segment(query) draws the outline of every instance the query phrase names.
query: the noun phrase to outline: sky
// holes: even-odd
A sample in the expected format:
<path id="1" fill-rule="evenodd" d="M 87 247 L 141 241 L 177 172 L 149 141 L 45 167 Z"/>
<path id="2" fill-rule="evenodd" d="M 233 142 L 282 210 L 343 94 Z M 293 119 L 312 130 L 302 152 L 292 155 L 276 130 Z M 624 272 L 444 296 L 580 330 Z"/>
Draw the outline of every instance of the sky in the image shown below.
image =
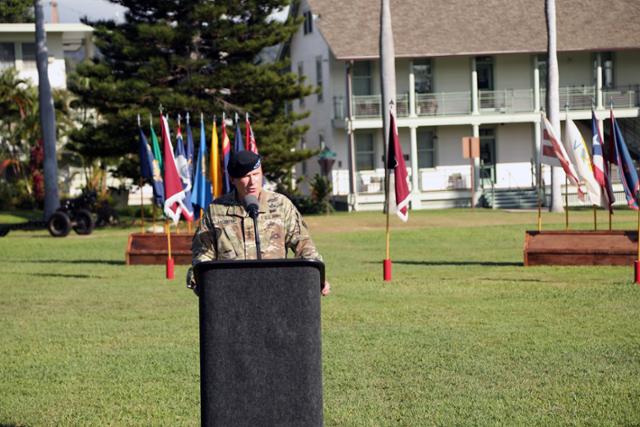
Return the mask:
<path id="1" fill-rule="evenodd" d="M 119 5 L 113 4 L 106 0 L 57 0 L 58 4 L 58 9 L 59 19 L 61 23 L 75 23 L 79 22 L 81 17 L 88 16 L 90 20 L 105 19 L 113 19 L 117 21 L 124 21 L 124 14 L 125 8 Z M 46 22 L 51 22 L 51 8 L 49 0 L 43 0 L 43 5 Z"/>
<path id="2" fill-rule="evenodd" d="M 78 23 L 82 17 L 86 15 L 92 20 L 103 19 L 113 19 L 119 22 L 124 21 L 124 13 L 127 8 L 111 3 L 106 0 L 58 0 L 58 10 L 59 18 L 61 23 Z M 50 0 L 44 0 L 43 4 L 46 22 L 50 22 L 51 13 Z M 275 15 L 276 19 L 285 19 L 287 15 L 287 9 Z"/>

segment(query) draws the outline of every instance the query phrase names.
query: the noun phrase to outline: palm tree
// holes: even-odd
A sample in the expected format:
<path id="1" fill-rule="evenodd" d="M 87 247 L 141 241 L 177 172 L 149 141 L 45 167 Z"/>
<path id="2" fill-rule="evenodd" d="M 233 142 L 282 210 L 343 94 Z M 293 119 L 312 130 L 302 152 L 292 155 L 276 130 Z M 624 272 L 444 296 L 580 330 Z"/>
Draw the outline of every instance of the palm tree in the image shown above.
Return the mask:
<path id="1" fill-rule="evenodd" d="M 59 198 L 57 181 L 58 177 L 58 171 L 56 153 L 56 124 L 54 107 L 50 84 L 48 76 L 48 51 L 46 41 L 46 35 L 44 27 L 44 16 L 41 0 L 34 0 L 34 6 L 36 22 L 37 67 L 39 79 L 38 91 L 39 99 L 40 120 L 44 145 L 44 179 L 45 185 L 44 218 L 45 222 L 52 215 L 59 206 Z"/>

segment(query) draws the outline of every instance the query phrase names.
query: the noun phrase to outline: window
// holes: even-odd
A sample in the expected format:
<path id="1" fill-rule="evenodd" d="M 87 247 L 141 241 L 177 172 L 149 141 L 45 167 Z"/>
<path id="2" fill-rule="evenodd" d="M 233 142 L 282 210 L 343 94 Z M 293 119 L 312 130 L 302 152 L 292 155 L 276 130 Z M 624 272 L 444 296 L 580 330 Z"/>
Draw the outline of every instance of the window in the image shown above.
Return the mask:
<path id="1" fill-rule="evenodd" d="M 12 67 L 15 67 L 15 48 L 13 43 L 0 43 L 0 70 Z"/>
<path id="2" fill-rule="evenodd" d="M 323 77 L 322 70 L 323 60 L 321 56 L 317 57 L 316 58 L 316 84 L 318 88 L 317 98 L 318 102 L 322 102 L 323 100 Z"/>
<path id="3" fill-rule="evenodd" d="M 432 64 L 430 59 L 422 59 L 413 61 L 413 71 L 415 82 L 415 93 L 421 94 L 432 93 Z"/>
<path id="4" fill-rule="evenodd" d="M 371 61 L 359 61 L 354 63 L 353 68 L 352 82 L 353 88 L 353 95 L 360 96 L 372 95 L 372 78 Z"/>
<path id="5" fill-rule="evenodd" d="M 493 67 L 493 57 L 476 57 L 476 67 L 478 83 L 478 90 L 494 90 Z"/>
<path id="6" fill-rule="evenodd" d="M 37 68 L 36 63 L 36 47 L 35 43 L 22 43 L 22 55 L 23 67 L 27 69 L 33 69 Z"/>
<path id="7" fill-rule="evenodd" d="M 355 133 L 356 163 L 356 170 L 371 170 L 375 169 L 374 164 L 375 158 L 374 141 L 374 137 L 373 133 L 367 133 Z"/>
<path id="8" fill-rule="evenodd" d="M 479 128 L 480 146 L 480 171 L 481 185 L 489 185 L 496 182 L 496 145 L 495 128 Z"/>
<path id="9" fill-rule="evenodd" d="M 304 79 L 304 64 L 303 62 L 299 62 L 297 68 L 298 78 L 301 83 Z M 299 105 L 301 108 L 305 106 L 305 101 L 303 96 L 299 100 Z"/>
<path id="10" fill-rule="evenodd" d="M 539 75 L 539 83 L 541 89 L 545 89 L 547 85 L 547 57 L 544 55 L 538 55 L 536 59 L 537 66 Z"/>
<path id="11" fill-rule="evenodd" d="M 304 18 L 304 22 L 303 25 L 305 35 L 309 34 L 313 32 L 313 16 L 311 11 L 307 11 L 303 14 Z"/>
<path id="12" fill-rule="evenodd" d="M 609 89 L 614 87 L 614 69 L 613 52 L 604 52 L 601 54 L 602 66 L 602 82 L 603 88 Z"/>
<path id="13" fill-rule="evenodd" d="M 436 141 L 435 132 L 430 129 L 418 129 L 417 136 L 417 146 L 418 168 L 434 168 L 436 164 L 435 160 L 436 146 Z"/>
<path id="14" fill-rule="evenodd" d="M 319 134 L 319 149 L 322 150 L 324 149 L 326 145 L 325 142 L 323 134 Z"/>

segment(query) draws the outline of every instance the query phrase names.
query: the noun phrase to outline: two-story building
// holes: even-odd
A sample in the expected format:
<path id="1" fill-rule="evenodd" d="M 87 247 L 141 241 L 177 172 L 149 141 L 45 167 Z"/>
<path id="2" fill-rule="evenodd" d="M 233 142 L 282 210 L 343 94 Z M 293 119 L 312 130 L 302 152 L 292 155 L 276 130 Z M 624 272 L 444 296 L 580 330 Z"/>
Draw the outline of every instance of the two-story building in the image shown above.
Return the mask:
<path id="1" fill-rule="evenodd" d="M 547 39 L 544 0 L 427 1 L 421 0 L 391 0 L 396 62 L 398 130 L 411 181 L 413 209 L 470 205 L 473 182 L 474 201 L 498 191 L 514 191 L 524 201 L 527 188 L 535 207 L 536 166 L 540 139 L 540 111 L 545 105 Z M 320 88 L 318 92 L 294 103 L 294 110 L 312 112 L 303 122 L 310 127 L 300 147 L 329 149 L 337 154 L 330 176 L 336 200 L 346 203 L 352 210 L 379 209 L 382 205 L 384 172 L 380 85 L 379 42 L 380 0 L 303 0 L 289 12 L 305 21 L 280 54 L 290 56 L 292 70 Z M 557 37 L 560 84 L 561 121 L 567 116 L 576 121 L 589 144 L 591 139 L 590 120 L 592 107 L 608 135 L 608 109 L 611 104 L 629 144 L 640 146 L 640 11 L 636 0 L 557 0 Z M 461 140 L 464 136 L 480 137 L 481 152 L 473 167 L 462 155 Z M 318 161 L 312 159 L 296 167 L 298 175 L 310 177 L 319 171 Z M 547 188 L 550 184 L 550 167 L 542 166 L 542 179 Z"/>
<path id="2" fill-rule="evenodd" d="M 93 56 L 93 46 L 91 36 L 94 28 L 80 23 L 46 23 L 45 28 L 47 36 L 47 45 L 49 57 L 48 71 L 50 83 L 53 88 L 66 88 L 67 71 L 82 59 Z M 34 85 L 38 85 L 38 74 L 36 64 L 35 23 L 0 23 L 0 70 L 14 66 L 19 72 L 20 77 L 30 79 Z"/>

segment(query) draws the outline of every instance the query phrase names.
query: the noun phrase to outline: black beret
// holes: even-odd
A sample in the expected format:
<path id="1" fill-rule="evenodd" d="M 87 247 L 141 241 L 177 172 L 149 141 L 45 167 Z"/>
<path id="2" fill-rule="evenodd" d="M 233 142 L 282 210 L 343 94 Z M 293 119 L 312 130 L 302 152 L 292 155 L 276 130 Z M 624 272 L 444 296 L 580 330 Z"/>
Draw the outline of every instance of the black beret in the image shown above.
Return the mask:
<path id="1" fill-rule="evenodd" d="M 229 174 L 233 178 L 240 178 L 261 166 L 261 157 L 253 152 L 244 150 L 245 151 L 235 152 L 231 154 L 227 169 Z"/>

